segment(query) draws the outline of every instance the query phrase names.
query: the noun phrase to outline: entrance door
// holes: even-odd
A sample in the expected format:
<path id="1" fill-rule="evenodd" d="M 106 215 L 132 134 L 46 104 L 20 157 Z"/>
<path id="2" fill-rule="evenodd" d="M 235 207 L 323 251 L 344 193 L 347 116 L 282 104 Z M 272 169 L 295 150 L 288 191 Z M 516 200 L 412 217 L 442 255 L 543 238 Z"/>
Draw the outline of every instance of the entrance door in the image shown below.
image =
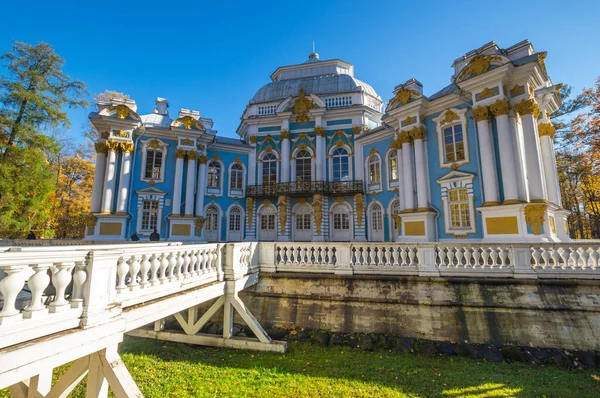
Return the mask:
<path id="1" fill-rule="evenodd" d="M 331 241 L 348 241 L 352 240 L 352 225 L 353 221 L 352 217 L 351 210 L 348 204 L 344 203 L 338 203 L 333 209 L 331 223 L 332 228 L 332 232 Z"/>
<path id="2" fill-rule="evenodd" d="M 370 206 L 369 217 L 369 241 L 382 242 L 384 239 L 383 218 L 383 214 L 382 207 L 379 203 L 374 203 Z"/>
<path id="3" fill-rule="evenodd" d="M 401 225 L 399 222 L 400 212 L 400 207 L 399 200 L 394 200 L 394 202 L 392 203 L 390 215 L 389 224 L 391 227 L 391 234 L 390 234 L 392 241 L 396 242 L 400 233 L 400 229 Z"/>
<path id="4" fill-rule="evenodd" d="M 308 204 L 303 204 L 297 207 L 294 219 L 294 232 L 293 237 L 294 241 L 312 241 L 312 207 Z"/>
<path id="5" fill-rule="evenodd" d="M 274 206 L 270 205 L 262 208 L 260 213 L 259 222 L 259 237 L 258 237 L 260 241 L 276 241 L 276 214 L 277 212 Z"/>
<path id="6" fill-rule="evenodd" d="M 218 241 L 219 213 L 219 209 L 215 206 L 209 206 L 206 211 L 206 216 L 204 236 L 205 240 L 209 242 L 214 242 Z"/>
<path id="7" fill-rule="evenodd" d="M 228 241 L 232 242 L 241 241 L 242 239 L 242 209 L 237 206 L 231 208 L 229 212 L 228 229 Z"/>

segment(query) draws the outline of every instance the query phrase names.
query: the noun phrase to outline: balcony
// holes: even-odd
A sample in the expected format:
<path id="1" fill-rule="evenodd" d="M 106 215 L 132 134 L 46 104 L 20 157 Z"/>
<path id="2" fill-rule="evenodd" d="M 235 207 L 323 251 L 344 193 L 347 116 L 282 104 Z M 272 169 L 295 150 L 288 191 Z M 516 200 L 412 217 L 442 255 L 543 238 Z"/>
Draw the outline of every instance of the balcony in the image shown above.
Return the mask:
<path id="1" fill-rule="evenodd" d="M 246 193 L 246 197 L 255 198 L 260 198 L 280 196 L 288 196 L 292 197 L 307 196 L 314 194 L 339 195 L 363 193 L 363 182 L 357 180 L 353 181 L 336 182 L 314 181 L 303 181 L 280 183 L 265 185 L 253 185 L 247 186 Z"/>

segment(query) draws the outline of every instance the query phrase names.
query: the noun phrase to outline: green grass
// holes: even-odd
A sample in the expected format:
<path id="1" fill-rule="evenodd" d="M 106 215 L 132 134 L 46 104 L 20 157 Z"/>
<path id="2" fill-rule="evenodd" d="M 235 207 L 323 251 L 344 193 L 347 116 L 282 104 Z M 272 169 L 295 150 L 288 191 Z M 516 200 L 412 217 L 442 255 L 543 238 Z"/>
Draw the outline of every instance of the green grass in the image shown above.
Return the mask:
<path id="1" fill-rule="evenodd" d="M 447 356 L 429 357 L 385 350 L 365 352 L 347 347 L 331 347 L 325 348 L 307 343 L 291 343 L 287 354 L 262 353 L 238 350 L 195 347 L 179 344 L 133 338 L 127 338 L 121 349 L 123 359 L 145 397 L 387 397 L 411 397 L 415 396 L 438 397 L 600 397 L 600 379 L 595 371 L 564 370 L 554 367 L 539 367 L 522 364 L 490 363 L 483 361 Z M 84 384 L 74 391 L 73 397 L 84 397 Z M 55 370 L 55 378 L 66 371 L 67 366 Z M 9 396 L 4 392 L 0 391 L 0 397 Z"/>

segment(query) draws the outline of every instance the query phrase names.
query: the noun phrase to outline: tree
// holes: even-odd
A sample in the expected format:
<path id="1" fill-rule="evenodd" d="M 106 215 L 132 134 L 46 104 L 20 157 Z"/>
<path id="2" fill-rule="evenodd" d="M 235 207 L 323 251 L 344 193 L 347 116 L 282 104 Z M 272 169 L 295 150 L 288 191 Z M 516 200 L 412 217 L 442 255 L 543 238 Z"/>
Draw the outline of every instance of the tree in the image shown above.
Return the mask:
<path id="1" fill-rule="evenodd" d="M 38 229 L 38 235 L 48 234 L 49 212 L 52 206 L 50 196 L 55 188 L 56 181 L 51 165 L 59 150 L 56 139 L 47 133 L 51 129 L 62 127 L 67 128 L 69 123 L 65 109 L 69 107 L 80 107 L 87 106 L 87 101 L 83 98 L 86 93 L 85 85 L 81 81 L 73 80 L 61 71 L 65 61 L 46 43 L 31 45 L 16 41 L 10 51 L 0 57 L 7 74 L 0 77 L 0 180 L 0 236 L 22 237 L 31 229 Z"/>

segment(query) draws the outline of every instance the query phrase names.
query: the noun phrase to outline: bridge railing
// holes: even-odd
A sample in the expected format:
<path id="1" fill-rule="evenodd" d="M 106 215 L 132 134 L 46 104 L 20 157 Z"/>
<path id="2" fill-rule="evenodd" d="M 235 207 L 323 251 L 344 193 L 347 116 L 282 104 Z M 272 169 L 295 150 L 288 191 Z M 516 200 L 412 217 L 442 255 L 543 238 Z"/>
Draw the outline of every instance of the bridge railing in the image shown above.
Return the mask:
<path id="1" fill-rule="evenodd" d="M 507 244 L 477 243 L 393 243 L 353 242 L 349 243 L 299 242 L 260 243 L 261 259 L 261 270 L 267 272 L 285 271 L 348 274 L 376 274 L 440 276 L 537 278 L 581 278 L 600 279 L 600 241 L 574 241 L 563 243 Z"/>
<path id="2" fill-rule="evenodd" d="M 238 279 L 259 270 L 255 242 L 228 244 L 114 244 L 87 246 L 10 248 L 0 253 L 0 348 L 74 328 L 90 326 L 119 316 L 123 310 L 129 307 L 198 287 L 230 279 Z M 231 255 L 225 259 L 224 254 Z"/>

